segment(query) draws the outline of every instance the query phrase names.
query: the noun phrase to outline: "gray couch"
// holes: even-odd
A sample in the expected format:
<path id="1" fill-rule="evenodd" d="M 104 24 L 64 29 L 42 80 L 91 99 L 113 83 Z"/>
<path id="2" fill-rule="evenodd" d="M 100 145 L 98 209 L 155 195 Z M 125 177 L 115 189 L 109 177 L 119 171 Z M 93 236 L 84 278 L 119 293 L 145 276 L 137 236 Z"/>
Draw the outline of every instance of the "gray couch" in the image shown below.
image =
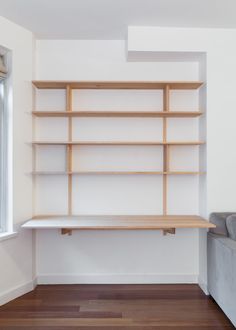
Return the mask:
<path id="1" fill-rule="evenodd" d="M 216 224 L 216 228 L 211 229 L 208 233 L 207 246 L 208 272 L 208 289 L 210 294 L 235 326 L 236 328 L 236 213 L 228 212 L 223 213 L 212 213 L 210 216 L 210 222 Z"/>

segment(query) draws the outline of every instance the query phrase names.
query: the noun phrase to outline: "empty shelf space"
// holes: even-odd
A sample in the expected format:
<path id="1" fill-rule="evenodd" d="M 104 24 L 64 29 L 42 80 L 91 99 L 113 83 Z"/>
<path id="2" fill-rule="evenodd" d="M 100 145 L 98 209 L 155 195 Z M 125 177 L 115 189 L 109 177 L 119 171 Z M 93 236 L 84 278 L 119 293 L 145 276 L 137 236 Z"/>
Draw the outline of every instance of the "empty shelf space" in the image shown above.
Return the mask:
<path id="1" fill-rule="evenodd" d="M 39 89 L 66 89 L 68 86 L 72 89 L 143 89 L 141 90 L 149 89 L 147 90 L 156 89 L 164 89 L 167 85 L 171 89 L 181 90 L 184 89 L 188 90 L 189 89 L 196 89 L 200 88 L 204 83 L 200 81 L 180 81 L 178 82 L 172 81 L 159 82 L 151 81 L 103 81 L 105 82 L 99 81 L 82 81 L 78 82 L 74 81 L 33 81 L 34 86 Z"/>
<path id="2" fill-rule="evenodd" d="M 172 145 L 201 145 L 205 143 L 202 141 L 174 141 L 170 142 L 152 141 L 70 141 L 35 141 L 31 143 L 34 145 L 122 145 Z"/>
<path id="3" fill-rule="evenodd" d="M 196 111 L 160 111 L 161 112 L 153 111 L 33 111 L 32 114 L 38 117 L 151 117 L 172 118 L 197 117 L 203 114 L 202 112 Z"/>
<path id="4" fill-rule="evenodd" d="M 135 216 L 131 215 L 124 216 L 114 215 L 116 216 L 102 215 L 88 215 L 82 216 L 38 216 L 26 222 L 22 227 L 30 229 L 41 229 L 60 228 L 91 230 L 118 230 L 159 229 L 182 228 L 213 228 L 216 226 L 199 216 L 193 215 L 168 215 L 164 216 L 160 215 Z"/>

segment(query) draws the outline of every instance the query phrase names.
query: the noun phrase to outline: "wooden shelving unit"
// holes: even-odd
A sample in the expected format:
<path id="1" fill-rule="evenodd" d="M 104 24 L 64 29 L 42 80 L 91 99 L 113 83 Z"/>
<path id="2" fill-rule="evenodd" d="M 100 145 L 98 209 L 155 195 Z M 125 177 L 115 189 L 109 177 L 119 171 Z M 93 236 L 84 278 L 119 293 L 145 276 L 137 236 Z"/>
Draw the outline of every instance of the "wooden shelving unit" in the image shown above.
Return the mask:
<path id="1" fill-rule="evenodd" d="M 196 118 L 202 115 L 202 111 L 171 111 L 170 106 L 170 91 L 174 89 L 179 90 L 187 89 L 185 90 L 197 89 L 202 86 L 203 82 L 95 82 L 80 82 L 48 81 L 34 81 L 33 84 L 36 89 L 64 89 L 66 92 L 66 111 L 32 111 L 33 117 L 64 117 L 68 119 L 68 140 L 64 141 L 32 141 L 34 164 L 32 173 L 34 176 L 43 175 L 64 175 L 68 176 L 68 211 L 66 215 L 57 215 L 53 216 L 43 215 L 36 215 L 22 226 L 25 228 L 61 228 L 63 234 L 71 234 L 71 229 L 161 229 L 166 233 L 174 233 L 176 228 L 209 228 L 215 226 L 196 215 L 168 215 L 168 175 L 199 175 L 205 173 L 200 171 L 170 171 L 170 149 L 175 146 L 201 146 L 205 141 L 167 141 L 168 118 Z M 152 216 L 148 215 L 142 216 L 129 216 L 95 215 L 89 216 L 73 215 L 72 195 L 73 175 L 159 175 L 163 176 L 163 214 Z M 73 149 L 75 145 L 83 146 L 161 146 L 163 151 L 163 167 L 162 171 L 128 170 L 88 170 L 74 171 L 72 167 Z M 73 141 L 72 120 L 76 117 L 108 117 L 117 118 L 121 117 L 154 118 L 161 118 L 163 122 L 163 134 L 162 141 Z M 80 110 L 76 111 L 72 109 L 72 93 L 73 89 L 118 89 L 163 90 L 163 111 L 102 111 Z M 36 146 L 61 145 L 66 147 L 67 151 L 67 165 L 65 171 L 38 171 L 36 168 Z"/>

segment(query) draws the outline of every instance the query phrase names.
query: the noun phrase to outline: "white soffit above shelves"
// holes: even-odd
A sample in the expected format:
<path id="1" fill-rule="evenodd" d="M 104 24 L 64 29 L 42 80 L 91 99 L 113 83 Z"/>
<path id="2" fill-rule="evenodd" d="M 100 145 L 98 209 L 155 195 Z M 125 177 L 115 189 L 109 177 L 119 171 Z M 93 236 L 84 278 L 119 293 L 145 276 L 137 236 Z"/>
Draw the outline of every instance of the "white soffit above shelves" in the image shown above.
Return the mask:
<path id="1" fill-rule="evenodd" d="M 184 52 L 166 51 L 168 52 L 162 51 L 128 51 L 128 58 L 127 56 L 128 61 L 133 62 L 131 61 L 137 62 L 135 61 L 144 62 L 200 62 L 204 60 L 205 58 L 206 53 L 202 52 Z"/>
<path id="2" fill-rule="evenodd" d="M 117 40 L 122 40 L 126 39 L 127 31 L 128 26 L 134 25 L 139 26 L 151 26 L 209 28 L 236 28 L 235 11 L 236 13 L 236 0 L 230 0 L 226 1 L 218 0 L 150 0 L 120 0 L 118 1 L 104 0 L 22 0 L 0 0 L 0 15 L 16 23 L 33 32 L 38 39 L 50 39 Z"/>

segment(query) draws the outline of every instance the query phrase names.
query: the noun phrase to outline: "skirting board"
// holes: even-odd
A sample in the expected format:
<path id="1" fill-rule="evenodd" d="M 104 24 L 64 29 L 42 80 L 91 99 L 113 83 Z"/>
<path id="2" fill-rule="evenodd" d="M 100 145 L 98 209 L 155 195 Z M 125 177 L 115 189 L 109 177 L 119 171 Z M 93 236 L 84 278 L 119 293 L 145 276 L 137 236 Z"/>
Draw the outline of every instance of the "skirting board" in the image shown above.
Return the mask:
<path id="1" fill-rule="evenodd" d="M 189 284 L 198 283 L 198 275 L 194 274 L 77 274 L 39 274 L 37 277 L 37 284 Z"/>
<path id="2" fill-rule="evenodd" d="M 37 280 L 36 279 L 27 283 L 14 287 L 13 288 L 6 291 L 1 294 L 0 295 L 0 306 L 5 304 L 31 291 L 35 288 L 37 284 Z"/>
<path id="3" fill-rule="evenodd" d="M 205 283 L 199 276 L 198 278 L 198 284 L 199 286 L 205 294 L 205 295 L 209 295 L 209 293 L 207 283 Z"/>

